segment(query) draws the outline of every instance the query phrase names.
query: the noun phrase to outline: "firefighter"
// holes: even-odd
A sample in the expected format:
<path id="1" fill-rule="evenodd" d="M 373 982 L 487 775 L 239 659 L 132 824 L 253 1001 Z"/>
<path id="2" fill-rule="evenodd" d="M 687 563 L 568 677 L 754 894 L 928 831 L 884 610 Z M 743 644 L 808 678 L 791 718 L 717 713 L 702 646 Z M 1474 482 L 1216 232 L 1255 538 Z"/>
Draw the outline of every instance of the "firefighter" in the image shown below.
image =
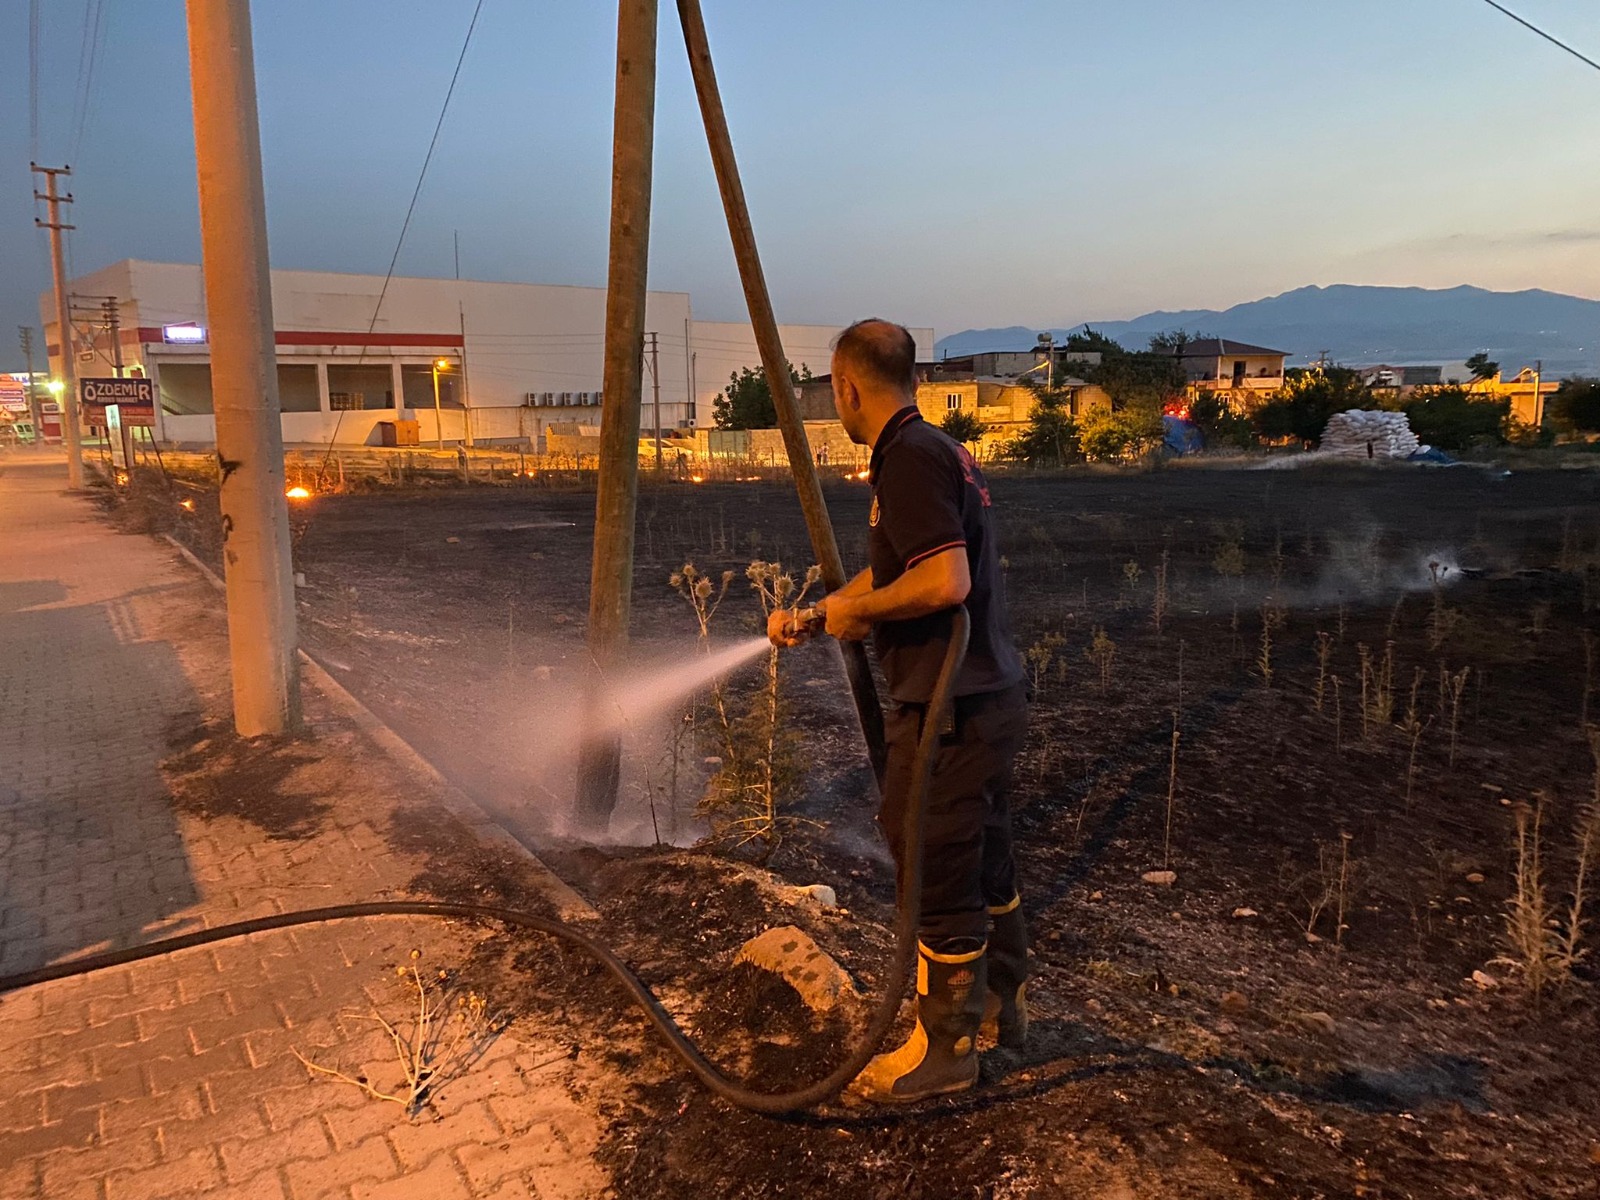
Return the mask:
<path id="1" fill-rule="evenodd" d="M 964 603 L 972 620 L 969 649 L 954 690 L 953 710 L 942 726 L 926 816 L 917 976 L 917 1022 L 906 1044 L 871 1061 L 851 1089 L 876 1102 L 910 1102 L 971 1087 L 979 1075 L 979 1029 L 1009 1048 L 1021 1048 L 1027 1032 L 1027 938 L 1013 858 L 1008 799 L 1013 762 L 1026 733 L 1025 670 L 1010 635 L 989 487 L 969 451 L 923 419 L 916 406 L 916 343 L 905 328 L 871 318 L 848 327 L 835 342 L 831 368 L 835 407 L 852 441 L 870 448 L 869 567 L 821 603 L 827 633 L 844 641 L 871 638 L 889 688 L 888 761 L 878 819 L 900 869 L 905 861 L 901 834 L 917 745 L 950 636 L 953 609 Z M 779 646 L 797 645 L 811 635 L 781 611 L 769 621 L 768 636 Z"/>

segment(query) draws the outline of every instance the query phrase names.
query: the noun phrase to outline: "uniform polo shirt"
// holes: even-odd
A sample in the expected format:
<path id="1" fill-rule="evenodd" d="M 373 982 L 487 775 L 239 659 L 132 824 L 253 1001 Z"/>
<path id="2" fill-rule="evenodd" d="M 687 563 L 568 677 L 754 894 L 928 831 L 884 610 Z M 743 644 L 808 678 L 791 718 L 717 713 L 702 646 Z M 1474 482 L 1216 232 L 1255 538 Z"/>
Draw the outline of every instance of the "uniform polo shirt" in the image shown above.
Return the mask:
<path id="1" fill-rule="evenodd" d="M 922 561 L 947 550 L 965 550 L 972 586 L 965 603 L 971 619 L 969 649 L 954 692 L 958 697 L 1000 691 L 1023 681 L 1024 669 L 1011 638 L 988 484 L 967 449 L 925 421 L 915 407 L 906 407 L 890 419 L 874 445 L 869 474 L 873 493 L 868 550 L 874 589 L 885 587 Z M 874 646 L 894 700 L 903 703 L 925 703 L 930 699 L 948 646 L 953 615 L 949 610 L 917 618 L 877 623 L 873 630 Z"/>

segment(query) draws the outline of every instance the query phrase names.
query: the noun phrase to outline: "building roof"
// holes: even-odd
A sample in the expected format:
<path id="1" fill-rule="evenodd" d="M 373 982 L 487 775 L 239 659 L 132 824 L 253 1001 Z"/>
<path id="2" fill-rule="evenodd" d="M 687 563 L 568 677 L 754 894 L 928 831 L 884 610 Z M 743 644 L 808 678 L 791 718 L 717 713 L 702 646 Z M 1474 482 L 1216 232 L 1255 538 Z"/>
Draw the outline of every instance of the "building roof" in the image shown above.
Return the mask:
<path id="1" fill-rule="evenodd" d="M 1287 357 L 1289 352 L 1259 346 L 1223 338 L 1203 338 L 1191 340 L 1184 344 L 1182 351 L 1182 358 L 1216 358 L 1232 356 L 1278 356 Z"/>

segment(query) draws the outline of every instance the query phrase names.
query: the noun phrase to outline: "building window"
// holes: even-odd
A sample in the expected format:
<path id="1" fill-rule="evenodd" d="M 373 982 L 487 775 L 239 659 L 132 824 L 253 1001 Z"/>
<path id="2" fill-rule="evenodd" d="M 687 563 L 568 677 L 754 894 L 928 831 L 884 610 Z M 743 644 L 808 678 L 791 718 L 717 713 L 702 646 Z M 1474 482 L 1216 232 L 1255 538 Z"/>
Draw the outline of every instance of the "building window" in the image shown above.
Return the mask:
<path id="1" fill-rule="evenodd" d="M 331 364 L 327 367 L 330 407 L 333 411 L 351 411 L 395 408 L 391 367 L 387 364 L 374 366 L 345 364 Z"/>
<path id="2" fill-rule="evenodd" d="M 209 415 L 213 413 L 213 403 L 210 362 L 164 362 L 159 365 L 160 402 L 163 412 L 175 415 Z"/>
<path id="3" fill-rule="evenodd" d="M 948 393 L 946 399 L 947 410 L 953 411 L 961 409 L 961 397 L 959 393 Z"/>
<path id="4" fill-rule="evenodd" d="M 280 364 L 276 367 L 281 412 L 317 412 L 321 409 L 316 367 L 310 364 Z"/>
<path id="5" fill-rule="evenodd" d="M 434 405 L 433 379 L 434 367 L 430 364 L 402 364 L 401 369 L 404 406 L 410 409 L 432 409 Z M 459 372 L 452 359 L 452 365 L 449 369 L 438 372 L 439 395 L 439 407 L 457 409 L 462 407 L 458 391 Z"/>

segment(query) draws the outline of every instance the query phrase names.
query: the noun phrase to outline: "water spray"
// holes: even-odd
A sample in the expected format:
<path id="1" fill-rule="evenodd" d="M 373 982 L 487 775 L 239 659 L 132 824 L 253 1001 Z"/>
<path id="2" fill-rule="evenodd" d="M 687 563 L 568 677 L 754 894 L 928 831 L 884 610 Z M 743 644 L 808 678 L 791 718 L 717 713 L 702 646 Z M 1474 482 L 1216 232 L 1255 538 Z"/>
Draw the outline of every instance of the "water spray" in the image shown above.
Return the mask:
<path id="1" fill-rule="evenodd" d="M 470 918 L 544 933 L 578 946 L 608 969 L 678 1057 L 710 1091 L 733 1105 L 752 1111 L 778 1116 L 811 1108 L 837 1096 L 867 1065 L 898 1016 L 902 991 L 916 953 L 924 861 L 923 840 L 926 806 L 944 717 L 952 703 L 957 675 L 965 659 L 971 623 L 964 606 L 953 609 L 951 638 L 928 708 L 912 769 L 903 829 L 906 854 L 898 891 L 895 957 L 861 1043 L 828 1076 L 805 1088 L 785 1093 L 756 1092 L 731 1080 L 697 1048 L 645 984 L 606 944 L 575 925 L 521 911 L 495 906 L 434 901 L 385 901 L 351 904 L 280 914 L 226 925 L 0 977 L 0 994 L 45 982 L 85 974 L 254 933 L 358 917 L 397 915 Z M 823 615 L 814 608 L 795 613 L 795 629 L 817 630 Z M 748 644 L 730 649 L 749 655 Z"/>

